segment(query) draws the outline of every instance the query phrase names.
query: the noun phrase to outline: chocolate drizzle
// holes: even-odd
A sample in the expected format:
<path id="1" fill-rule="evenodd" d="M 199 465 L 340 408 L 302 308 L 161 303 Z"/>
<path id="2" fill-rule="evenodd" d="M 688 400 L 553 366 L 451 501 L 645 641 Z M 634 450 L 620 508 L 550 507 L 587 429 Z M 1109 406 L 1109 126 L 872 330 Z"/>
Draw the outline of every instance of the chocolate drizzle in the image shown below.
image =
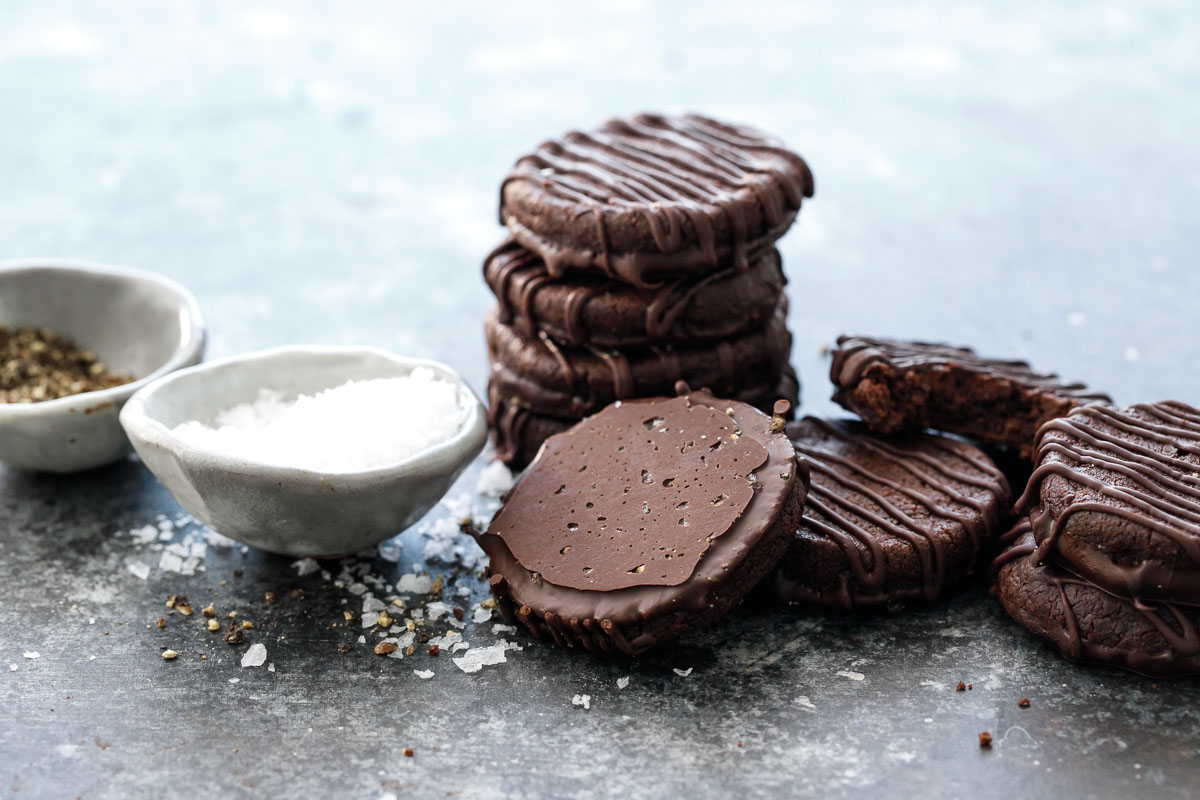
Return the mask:
<path id="1" fill-rule="evenodd" d="M 1010 499 L 1004 476 L 985 455 L 965 443 L 926 434 L 889 441 L 872 436 L 853 423 L 808 417 L 787 427 L 790 440 L 812 473 L 810 493 L 801 529 L 783 569 L 777 574 L 775 593 L 783 599 L 807 601 L 849 609 L 914 596 L 930 599 L 940 596 L 947 584 L 962 576 L 948 574 L 953 550 L 959 553 L 955 564 L 973 565 L 999 520 L 1000 510 Z M 809 539 L 832 541 L 841 552 L 844 565 L 836 580 L 816 586 L 806 580 L 805 571 L 813 566 L 807 549 Z M 904 543 L 917 556 L 917 590 L 902 590 L 902 584 L 914 576 L 890 574 L 885 543 L 890 536 Z M 966 557 L 962 557 L 963 543 L 952 541 L 956 535 L 968 538 Z"/>
<path id="2" fill-rule="evenodd" d="M 786 327 L 786 300 L 781 298 L 774 317 L 765 328 L 734 340 L 679 348 L 668 345 L 619 350 L 605 348 L 561 346 L 542 331 L 532 339 L 520 338 L 493 313 L 485 323 L 494 381 L 503 385 L 505 395 L 519 397 L 540 413 L 567 418 L 579 418 L 597 411 L 613 401 L 667 393 L 679 379 L 710 388 L 727 396 L 741 397 L 761 393 L 773 388 L 785 367 L 791 339 Z"/>
<path id="3" fill-rule="evenodd" d="M 842 336 L 838 338 L 831 369 L 831 378 L 839 390 L 856 385 L 874 366 L 885 365 L 900 371 L 925 367 L 948 366 L 1005 379 L 1029 388 L 1079 400 L 1097 402 L 1112 402 L 1107 395 L 1090 391 L 1083 383 L 1064 383 L 1056 374 L 1035 372 L 1026 361 L 981 358 L 971 349 L 954 347 L 942 344 L 856 336 Z"/>
<path id="4" fill-rule="evenodd" d="M 650 343 L 687 342 L 725 339 L 762 325 L 779 299 L 784 283 L 778 251 L 772 248 L 755 257 L 751 271 L 742 272 L 729 265 L 699 277 L 675 278 L 649 290 L 584 277 L 554 278 L 549 274 L 542 259 L 510 238 L 486 257 L 483 275 L 499 301 L 501 320 L 529 339 L 544 331 L 562 343 L 575 346 L 596 345 L 624 347 Z M 726 304 L 741 306 L 740 314 L 716 313 L 695 305 L 705 299 L 711 304 L 719 292 Z M 622 305 L 640 310 L 641 321 L 634 327 L 635 315 L 619 309 Z M 606 303 L 608 312 L 591 310 L 598 300 Z M 545 302 L 538 302 L 543 292 L 550 292 Z"/>
<path id="5" fill-rule="evenodd" d="M 524 245 L 541 254 L 551 275 L 559 276 L 569 267 L 598 268 L 610 277 L 640 286 L 651 285 L 649 272 L 676 273 L 716 267 L 723 262 L 745 270 L 749 252 L 785 232 L 804 199 L 813 195 L 813 178 L 804 160 L 761 133 L 694 115 L 672 117 L 642 113 L 630 119 L 614 119 L 592 132 L 573 131 L 540 145 L 533 153 L 520 158 L 501 186 L 500 219 Z M 590 218 L 587 247 L 571 244 L 538 228 L 530 209 L 576 209 L 575 216 Z M 638 241 L 641 231 L 648 232 L 647 241 Z"/>
<path id="6" fill-rule="evenodd" d="M 1111 593 L 1144 602 L 1158 600 L 1200 605 L 1200 411 L 1178 402 L 1162 402 L 1119 409 L 1099 405 L 1079 408 L 1066 417 L 1049 422 L 1040 429 L 1037 445 L 1037 465 L 1017 509 L 1028 511 L 1038 548 L 1035 557 L 1039 562 L 1050 560 L 1067 567 Z M 1115 537 L 1128 546 L 1117 550 L 1110 538 Z M 1137 545 L 1148 537 L 1149 544 Z"/>
<path id="7" fill-rule="evenodd" d="M 1033 529 L 1029 520 L 1023 520 L 1001 540 L 1011 545 L 996 558 L 991 569 L 997 580 L 996 591 L 1001 603 L 1013 618 L 1052 643 L 1070 660 L 1110 664 L 1153 676 L 1200 673 L 1200 612 L 1193 608 L 1166 603 L 1147 605 L 1109 594 L 1093 584 L 1065 570 L 1038 563 Z M 1045 595 L 1036 589 L 1041 585 L 1050 586 L 1056 602 L 1045 602 Z"/>

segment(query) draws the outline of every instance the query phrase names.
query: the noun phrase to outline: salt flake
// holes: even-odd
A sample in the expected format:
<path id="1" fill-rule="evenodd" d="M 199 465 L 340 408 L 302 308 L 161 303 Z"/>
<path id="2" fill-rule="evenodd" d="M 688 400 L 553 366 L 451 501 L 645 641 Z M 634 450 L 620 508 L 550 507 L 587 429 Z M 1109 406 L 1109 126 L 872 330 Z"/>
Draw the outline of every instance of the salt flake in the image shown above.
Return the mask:
<path id="1" fill-rule="evenodd" d="M 589 710 L 591 698 L 589 694 L 577 694 L 572 697 L 572 705 L 581 707 L 585 710 Z"/>
<path id="2" fill-rule="evenodd" d="M 23 651 L 23 658 L 32 660 L 40 658 L 40 653 L 36 651 Z"/>
<path id="3" fill-rule="evenodd" d="M 627 676 L 623 677 L 617 679 L 617 687 L 622 690 L 628 687 L 630 680 L 631 679 Z"/>
<path id="4" fill-rule="evenodd" d="M 298 577 L 303 577 L 319 570 L 319 563 L 314 559 L 306 557 L 293 562 L 292 567 L 296 569 Z"/>
<path id="5" fill-rule="evenodd" d="M 130 560 L 127 564 L 128 571 L 136 577 L 142 580 L 146 580 L 150 573 L 150 569 L 149 565 L 139 561 Z"/>
<path id="6" fill-rule="evenodd" d="M 691 675 L 694 668 L 690 667 L 684 670 L 677 668 L 673 668 L 673 672 L 677 675 L 681 677 L 687 677 Z"/>
<path id="7" fill-rule="evenodd" d="M 248 667 L 260 667 L 265 663 L 267 656 L 266 646 L 260 643 L 256 643 L 251 645 L 241 659 L 241 665 L 243 668 Z"/>
<path id="8" fill-rule="evenodd" d="M 414 674 L 423 679 L 429 679 L 435 676 L 434 671 L 430 670 L 414 670 Z"/>
<path id="9" fill-rule="evenodd" d="M 453 663 L 464 672 L 469 674 L 480 671 L 482 667 L 506 663 L 506 650 L 521 650 L 520 646 L 515 643 L 503 640 L 486 647 L 472 649 L 462 656 L 453 658 Z"/>

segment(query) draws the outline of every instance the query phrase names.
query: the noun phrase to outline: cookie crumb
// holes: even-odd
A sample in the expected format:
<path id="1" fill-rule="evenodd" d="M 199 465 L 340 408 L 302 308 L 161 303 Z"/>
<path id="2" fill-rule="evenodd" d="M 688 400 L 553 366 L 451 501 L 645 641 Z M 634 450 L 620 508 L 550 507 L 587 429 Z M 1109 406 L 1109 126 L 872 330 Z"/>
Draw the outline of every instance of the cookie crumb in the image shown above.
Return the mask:
<path id="1" fill-rule="evenodd" d="M 337 648 L 340 653 L 345 654 L 351 652 L 352 648 L 349 644 L 338 644 Z"/>
<path id="2" fill-rule="evenodd" d="M 264 600 L 266 604 L 271 605 L 276 603 L 277 599 L 275 593 L 271 591 L 267 591 L 264 595 Z"/>
<path id="3" fill-rule="evenodd" d="M 396 645 L 387 641 L 382 641 L 374 646 L 374 654 L 379 655 L 387 655 L 396 651 Z"/>
<path id="4" fill-rule="evenodd" d="M 959 681 L 956 686 L 956 691 L 963 692 L 961 691 L 966 691 L 967 687 L 963 681 Z"/>
<path id="5" fill-rule="evenodd" d="M 157 618 L 155 623 L 156 627 L 161 629 L 166 627 L 167 623 L 164 617 Z"/>
<path id="6" fill-rule="evenodd" d="M 414 752 L 412 748 L 404 748 L 403 753 L 404 757 L 414 757 Z"/>
<path id="7" fill-rule="evenodd" d="M 167 649 L 161 653 L 161 657 L 165 660 L 174 660 L 179 655 L 177 651 L 171 649 Z"/>
<path id="8" fill-rule="evenodd" d="M 240 626 L 236 620 L 231 620 L 227 629 L 223 637 L 225 642 L 234 646 L 243 644 L 245 640 L 244 634 Z"/>
<path id="9" fill-rule="evenodd" d="M 215 611 L 214 606 L 210 604 L 201 610 L 202 615 L 207 618 L 215 618 Z"/>
<path id="10" fill-rule="evenodd" d="M 206 626 L 209 631 L 218 631 L 220 628 L 220 624 L 218 620 L 213 618 L 207 620 Z"/>
<path id="11" fill-rule="evenodd" d="M 979 747 L 982 749 L 990 749 L 993 741 L 991 734 L 987 730 L 978 734 L 979 742 Z"/>

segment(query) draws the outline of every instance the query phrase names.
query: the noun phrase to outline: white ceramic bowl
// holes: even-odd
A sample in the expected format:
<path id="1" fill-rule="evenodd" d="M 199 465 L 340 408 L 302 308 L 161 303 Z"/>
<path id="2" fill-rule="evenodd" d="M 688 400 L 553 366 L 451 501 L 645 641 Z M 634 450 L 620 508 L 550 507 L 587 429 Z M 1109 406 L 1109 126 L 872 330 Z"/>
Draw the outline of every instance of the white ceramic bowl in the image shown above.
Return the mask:
<path id="1" fill-rule="evenodd" d="M 117 387 L 36 403 L 0 403 L 0 462 L 19 469 L 69 473 L 97 467 L 118 460 L 129 452 L 129 442 L 117 419 L 122 406 L 134 392 L 154 380 L 177 369 L 198 363 L 204 351 L 205 331 L 195 299 L 185 288 L 156 274 L 84 262 L 43 259 L 0 262 L 0 323 L 9 327 L 44 326 L 73 340 L 80 347 L 95 352 L 113 373 L 134 375 L 136 381 Z"/>
<path id="2" fill-rule="evenodd" d="M 441 363 L 398 356 L 375 348 L 293 346 L 219 360 L 169 375 L 138 392 L 123 409 L 121 420 L 143 462 L 189 513 L 219 533 L 265 550 L 286 555 L 328 557 L 356 552 L 401 532 L 432 508 L 484 446 L 487 431 L 485 411 L 477 396 L 456 372 Z M 175 426 L 192 419 L 211 424 L 219 410 L 257 400 L 260 388 L 274 388 L 289 397 L 319 392 L 353 380 L 403 376 L 423 365 L 458 385 L 461 399 L 470 412 L 455 438 L 389 466 L 356 472 L 323 473 L 256 462 L 193 446 L 171 432 Z"/>

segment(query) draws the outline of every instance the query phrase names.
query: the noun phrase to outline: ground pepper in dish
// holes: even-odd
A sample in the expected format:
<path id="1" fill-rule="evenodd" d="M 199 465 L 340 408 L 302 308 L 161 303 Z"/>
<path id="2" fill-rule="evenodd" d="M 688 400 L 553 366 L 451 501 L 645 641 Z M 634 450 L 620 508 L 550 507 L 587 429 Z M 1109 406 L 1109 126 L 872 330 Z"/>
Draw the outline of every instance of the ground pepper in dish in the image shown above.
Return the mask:
<path id="1" fill-rule="evenodd" d="M 25 327 L 12 329 L 0 324 L 0 403 L 28 403 L 45 401 L 118 386 L 133 381 L 131 376 L 110 374 L 103 362 L 99 361 L 94 353 L 79 348 L 71 341 L 45 328 Z"/>

